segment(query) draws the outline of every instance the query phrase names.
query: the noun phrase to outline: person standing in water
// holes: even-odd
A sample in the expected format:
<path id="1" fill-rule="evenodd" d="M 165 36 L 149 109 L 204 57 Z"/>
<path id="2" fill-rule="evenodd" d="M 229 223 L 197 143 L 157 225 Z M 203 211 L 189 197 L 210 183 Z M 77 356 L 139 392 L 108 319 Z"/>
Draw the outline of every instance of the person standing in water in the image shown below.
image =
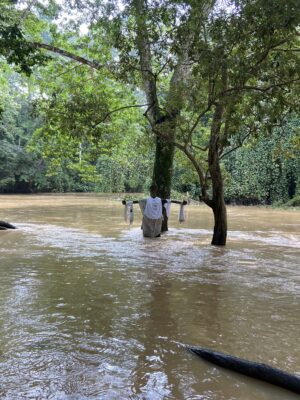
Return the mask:
<path id="1" fill-rule="evenodd" d="M 142 224 L 143 236 L 153 238 L 161 236 L 162 228 L 162 224 L 164 220 L 168 218 L 168 214 L 167 209 L 164 205 L 170 205 L 171 202 L 183 205 L 187 205 L 186 201 L 181 202 L 177 201 L 163 200 L 157 196 L 158 188 L 156 184 L 152 184 L 150 187 L 150 195 L 148 198 L 138 201 L 132 201 L 132 204 L 139 204 L 141 211 L 143 215 Z M 126 201 L 123 199 L 122 204 L 126 205 Z"/>
<path id="2" fill-rule="evenodd" d="M 142 223 L 143 237 L 160 237 L 163 219 L 163 203 L 161 198 L 157 197 L 157 192 L 158 190 L 157 185 L 153 184 L 150 187 L 150 196 L 146 199 L 140 200 L 139 203 L 143 216 Z"/>

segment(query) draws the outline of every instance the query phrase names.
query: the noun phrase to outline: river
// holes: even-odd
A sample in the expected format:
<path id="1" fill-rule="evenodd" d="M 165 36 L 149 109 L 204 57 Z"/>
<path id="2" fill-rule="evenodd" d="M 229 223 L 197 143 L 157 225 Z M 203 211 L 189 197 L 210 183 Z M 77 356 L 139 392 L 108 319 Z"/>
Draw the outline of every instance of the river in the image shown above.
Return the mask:
<path id="1" fill-rule="evenodd" d="M 124 223 L 122 204 L 116 198 L 93 195 L 1 195 L 0 200 L 0 219 L 16 224 L 19 230 L 0 231 L 0 399 L 117 399 L 278 400 L 300 399 L 298 395 L 268 384 L 216 367 L 187 352 L 183 345 L 199 345 L 251 360 L 265 363 L 300 376 L 300 212 L 253 207 L 228 207 L 229 229 L 227 247 L 210 246 L 213 222 L 211 211 L 204 205 L 190 205 L 187 209 L 187 221 L 182 224 L 177 223 L 178 205 L 172 205 L 169 232 L 156 239 L 143 238 L 140 227 L 141 215 L 137 206 L 133 226 Z"/>

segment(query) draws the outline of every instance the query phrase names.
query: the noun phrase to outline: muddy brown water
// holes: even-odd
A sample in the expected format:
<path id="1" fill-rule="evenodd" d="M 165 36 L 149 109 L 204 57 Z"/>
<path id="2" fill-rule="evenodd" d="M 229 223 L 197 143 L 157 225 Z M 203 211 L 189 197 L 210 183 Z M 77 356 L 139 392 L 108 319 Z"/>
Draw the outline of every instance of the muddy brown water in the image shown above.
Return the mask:
<path id="1" fill-rule="evenodd" d="M 0 231 L 0 399 L 120 399 L 283 400 L 300 399 L 298 395 L 279 388 L 214 366 L 187 352 L 182 345 L 187 344 L 203 346 L 251 360 L 266 363 L 300 376 L 300 211 L 282 211 L 253 207 L 229 207 L 228 245 L 224 248 L 210 247 L 213 220 L 210 210 L 204 206 L 189 205 L 185 224 L 177 223 L 178 206 L 173 205 L 170 221 L 170 231 L 158 239 L 143 239 L 140 228 L 141 216 L 136 206 L 134 225 L 124 224 L 122 204 L 115 198 L 92 195 L 32 195 L 26 196 L 0 196 L 0 219 L 16 224 L 19 229 L 15 231 Z"/>

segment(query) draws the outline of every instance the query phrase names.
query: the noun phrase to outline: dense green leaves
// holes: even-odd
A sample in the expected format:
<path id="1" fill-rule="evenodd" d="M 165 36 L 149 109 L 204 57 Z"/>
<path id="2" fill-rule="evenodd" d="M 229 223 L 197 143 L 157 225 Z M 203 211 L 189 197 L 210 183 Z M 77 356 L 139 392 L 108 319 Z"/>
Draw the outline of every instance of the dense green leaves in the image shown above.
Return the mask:
<path id="1" fill-rule="evenodd" d="M 254 140 L 250 140 L 245 146 L 230 154 L 225 162 L 226 169 L 228 173 L 227 178 L 225 196 L 228 201 L 249 204 L 263 203 L 264 204 L 280 203 L 285 202 L 296 194 L 300 189 L 300 153 L 295 147 L 295 140 L 299 135 L 299 120 L 293 119 L 287 123 L 280 129 L 275 129 L 271 135 L 261 136 Z"/>
<path id="2" fill-rule="evenodd" d="M 32 68 L 36 65 L 45 63 L 48 57 L 42 54 L 30 43 L 25 40 L 25 35 L 20 25 L 20 18 L 21 14 L 16 12 L 10 5 L 15 2 L 1 0 L 0 5 L 0 56 L 4 56 L 8 62 L 16 66 L 18 70 L 28 75 L 32 72 Z"/>

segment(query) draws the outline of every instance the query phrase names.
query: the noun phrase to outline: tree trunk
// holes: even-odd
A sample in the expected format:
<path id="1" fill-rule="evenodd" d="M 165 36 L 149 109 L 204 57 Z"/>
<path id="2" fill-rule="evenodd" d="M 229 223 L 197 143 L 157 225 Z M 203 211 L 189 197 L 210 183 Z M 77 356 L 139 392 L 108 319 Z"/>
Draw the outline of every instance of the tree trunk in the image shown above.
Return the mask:
<path id="1" fill-rule="evenodd" d="M 165 199 L 169 199 L 171 192 L 171 183 L 172 179 L 173 167 L 174 152 L 175 148 L 173 144 L 166 143 L 165 141 L 158 137 L 157 136 L 156 142 L 156 146 L 155 161 L 153 171 L 153 182 L 157 183 L 158 189 L 158 194 L 160 198 Z M 163 213 L 164 219 L 162 225 L 162 232 L 167 231 L 168 229 L 168 219 L 166 213 Z M 165 208 L 162 209 L 165 211 Z"/>
<path id="2" fill-rule="evenodd" d="M 212 200 L 210 204 L 214 214 L 214 230 L 211 245 L 226 245 L 227 231 L 227 216 L 226 207 L 224 199 L 223 179 L 220 166 L 219 155 L 219 149 L 220 131 L 223 113 L 223 107 L 220 103 L 216 108 L 212 125 L 208 156 L 209 169 L 212 182 Z"/>
<path id="3" fill-rule="evenodd" d="M 162 199 L 166 199 L 170 198 L 173 163 L 175 147 L 171 142 L 173 141 L 176 127 L 176 120 L 183 106 L 185 89 L 185 85 L 189 78 L 192 70 L 189 62 L 189 51 L 193 42 L 191 35 L 187 35 L 186 39 L 171 79 L 165 106 L 166 115 L 162 115 L 157 93 L 157 76 L 153 71 L 153 65 L 151 47 L 152 41 L 148 34 L 147 25 L 149 18 L 146 0 L 133 0 L 133 4 L 136 23 L 136 42 L 139 54 L 141 73 L 144 89 L 150 107 L 147 111 L 147 117 L 151 124 L 153 129 L 159 128 L 155 133 L 157 135 L 155 161 L 152 180 L 158 185 L 158 194 Z M 168 219 L 164 211 L 164 220 L 162 226 L 162 232 L 168 231 Z M 165 135 L 165 127 L 167 130 L 168 135 Z"/>
<path id="4" fill-rule="evenodd" d="M 214 229 L 213 236 L 211 244 L 214 245 L 226 245 L 227 231 L 227 215 L 225 203 L 223 198 L 224 197 L 220 195 L 216 205 L 215 203 L 213 206 L 214 220 Z"/>

